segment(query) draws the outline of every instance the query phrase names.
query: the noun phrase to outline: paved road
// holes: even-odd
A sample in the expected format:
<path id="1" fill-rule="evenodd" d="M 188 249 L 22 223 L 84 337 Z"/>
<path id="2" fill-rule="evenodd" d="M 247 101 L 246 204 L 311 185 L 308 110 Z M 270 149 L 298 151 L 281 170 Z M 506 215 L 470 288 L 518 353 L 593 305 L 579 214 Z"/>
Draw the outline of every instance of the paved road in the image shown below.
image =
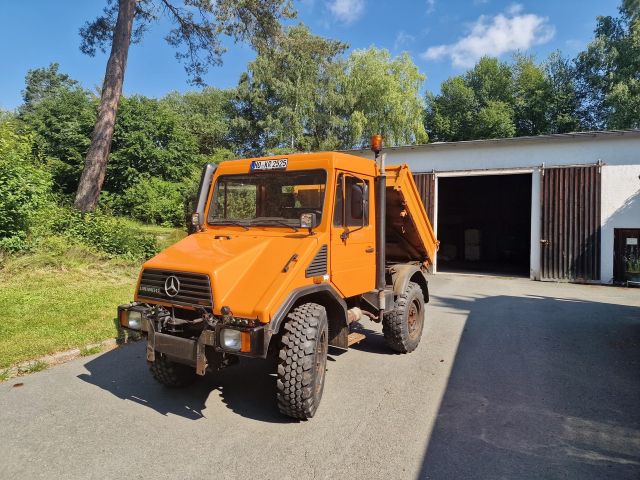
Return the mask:
<path id="1" fill-rule="evenodd" d="M 428 324 L 420 348 L 411 355 L 394 355 L 387 352 L 376 326 L 358 348 L 330 359 L 323 402 L 314 420 L 294 423 L 279 415 L 274 404 L 275 382 L 261 362 L 247 361 L 184 391 L 167 391 L 153 382 L 145 366 L 143 344 L 130 345 L 98 356 L 84 358 L 24 378 L 0 384 L 0 479 L 72 478 L 197 478 L 360 478 L 365 479 L 564 478 L 640 478 L 640 291 L 605 287 L 539 283 L 516 279 L 439 275 L 431 279 L 432 302 L 428 308 Z"/>

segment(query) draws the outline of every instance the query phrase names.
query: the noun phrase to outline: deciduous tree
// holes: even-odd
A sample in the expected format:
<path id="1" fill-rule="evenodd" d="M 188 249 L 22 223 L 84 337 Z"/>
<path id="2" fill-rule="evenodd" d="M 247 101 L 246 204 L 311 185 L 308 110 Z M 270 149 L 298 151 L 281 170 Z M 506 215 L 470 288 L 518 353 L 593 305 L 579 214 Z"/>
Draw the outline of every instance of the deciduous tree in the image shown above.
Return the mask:
<path id="1" fill-rule="evenodd" d="M 350 120 L 350 131 L 349 146 L 367 146 L 371 135 L 382 134 L 387 145 L 426 143 L 428 138 L 423 121 L 424 104 L 420 92 L 425 77 L 406 53 L 392 59 L 388 50 L 373 48 L 358 50 L 349 55 L 345 91 Z"/>
<path id="2" fill-rule="evenodd" d="M 640 128 L 640 2 L 636 0 L 624 0 L 620 7 L 620 15 L 616 17 L 609 16 L 598 17 L 594 40 L 588 45 L 587 49 L 579 54 L 576 60 L 578 87 L 582 104 L 581 110 L 584 123 L 591 128 Z"/>
<path id="3" fill-rule="evenodd" d="M 237 142 L 245 154 L 252 154 L 331 149 L 339 147 L 340 130 L 343 125 L 344 99 L 340 90 L 343 82 L 345 65 L 341 55 L 348 48 L 346 44 L 312 34 L 306 26 L 301 24 L 289 28 L 273 47 L 261 49 L 256 59 L 249 64 L 247 71 L 241 76 L 237 90 L 236 102 L 237 116 L 234 124 Z"/>

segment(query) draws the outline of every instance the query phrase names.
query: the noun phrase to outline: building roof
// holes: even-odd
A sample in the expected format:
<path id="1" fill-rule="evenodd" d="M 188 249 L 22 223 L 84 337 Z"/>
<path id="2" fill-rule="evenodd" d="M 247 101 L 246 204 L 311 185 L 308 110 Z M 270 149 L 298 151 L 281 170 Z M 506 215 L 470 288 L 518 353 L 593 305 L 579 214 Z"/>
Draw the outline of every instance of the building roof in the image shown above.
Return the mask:
<path id="1" fill-rule="evenodd" d="M 385 150 L 409 150 L 437 148 L 476 146 L 483 146 L 491 144 L 535 143 L 544 143 L 556 141 L 602 139 L 621 137 L 629 137 L 640 138 L 640 129 L 626 129 L 624 130 L 605 130 L 578 132 L 565 133 L 505 138 L 487 139 L 473 140 L 450 142 L 436 142 L 425 144 L 385 147 Z M 361 152 L 368 151 L 368 147 L 359 149 L 346 150 L 345 152 Z"/>

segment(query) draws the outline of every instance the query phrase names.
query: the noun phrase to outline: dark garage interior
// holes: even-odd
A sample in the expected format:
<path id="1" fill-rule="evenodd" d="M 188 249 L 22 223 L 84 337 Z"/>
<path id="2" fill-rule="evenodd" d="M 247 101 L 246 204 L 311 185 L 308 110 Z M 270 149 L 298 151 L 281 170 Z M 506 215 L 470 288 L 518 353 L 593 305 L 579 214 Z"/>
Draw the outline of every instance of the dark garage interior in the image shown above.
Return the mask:
<path id="1" fill-rule="evenodd" d="M 438 254 L 438 271 L 464 271 L 528 276 L 530 263 L 531 193 L 532 174 L 510 174 L 508 175 L 490 175 L 438 178 L 438 238 L 441 242 Z"/>

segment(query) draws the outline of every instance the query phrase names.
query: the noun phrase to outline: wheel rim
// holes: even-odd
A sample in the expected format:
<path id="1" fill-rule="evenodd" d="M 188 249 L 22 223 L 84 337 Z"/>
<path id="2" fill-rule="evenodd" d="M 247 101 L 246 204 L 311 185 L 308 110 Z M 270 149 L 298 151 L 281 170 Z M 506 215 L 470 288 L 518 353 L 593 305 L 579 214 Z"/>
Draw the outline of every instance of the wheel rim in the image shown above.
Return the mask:
<path id="1" fill-rule="evenodd" d="M 415 300 L 409 305 L 408 316 L 408 327 L 409 335 L 413 340 L 421 333 L 423 320 L 421 317 L 421 309 L 419 304 L 417 300 Z"/>
<path id="2" fill-rule="evenodd" d="M 328 349 L 327 342 L 327 336 L 326 332 L 322 332 L 320 338 L 318 347 L 316 355 L 315 370 L 316 383 L 315 386 L 315 395 L 316 397 L 322 393 L 323 384 L 326 367 L 327 353 Z"/>

